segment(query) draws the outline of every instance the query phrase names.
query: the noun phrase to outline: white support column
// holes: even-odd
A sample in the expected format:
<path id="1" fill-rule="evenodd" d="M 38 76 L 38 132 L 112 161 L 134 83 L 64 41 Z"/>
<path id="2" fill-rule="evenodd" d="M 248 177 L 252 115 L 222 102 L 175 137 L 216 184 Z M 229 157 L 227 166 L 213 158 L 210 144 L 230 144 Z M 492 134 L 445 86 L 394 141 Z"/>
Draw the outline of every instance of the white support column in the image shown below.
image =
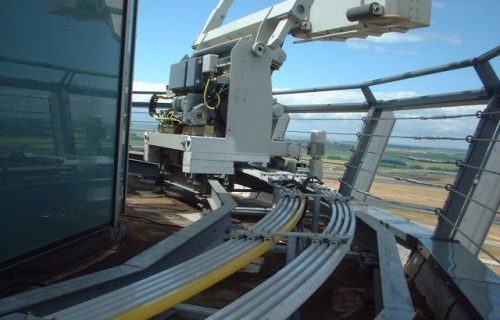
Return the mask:
<path id="1" fill-rule="evenodd" d="M 365 155 L 359 167 L 357 175 L 353 185 L 356 189 L 369 192 L 375 177 L 375 172 L 377 172 L 379 165 L 395 124 L 394 114 L 390 111 L 383 111 L 379 117 L 384 120 L 379 120 L 368 145 L 367 144 Z M 366 201 L 366 194 L 361 193 L 353 189 L 351 195 L 353 197 L 361 201 Z"/>
<path id="2" fill-rule="evenodd" d="M 500 154 L 500 146 L 497 142 L 493 148 L 485 165 L 484 169 L 487 170 L 482 172 L 479 176 L 477 183 L 471 197 L 474 200 L 471 200 L 464 211 L 462 220 L 459 226 L 460 230 L 466 234 L 475 243 L 481 245 L 483 244 L 489 231 L 496 214 L 487 207 L 498 211 L 500 204 L 500 175 L 491 172 L 499 172 Z M 454 239 L 460 241 L 468 250 L 477 255 L 480 249 L 459 232 L 456 232 Z M 484 204 L 480 206 L 478 203 Z"/>

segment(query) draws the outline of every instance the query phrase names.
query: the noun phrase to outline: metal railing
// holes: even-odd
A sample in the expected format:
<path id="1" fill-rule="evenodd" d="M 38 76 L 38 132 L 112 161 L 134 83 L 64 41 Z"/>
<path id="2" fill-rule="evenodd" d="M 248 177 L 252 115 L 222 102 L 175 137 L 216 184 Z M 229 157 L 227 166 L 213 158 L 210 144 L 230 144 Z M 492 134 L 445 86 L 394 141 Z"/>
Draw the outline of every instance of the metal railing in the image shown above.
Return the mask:
<path id="1" fill-rule="evenodd" d="M 304 123 L 311 123 L 311 130 L 317 122 L 333 124 L 342 121 L 362 122 L 361 132 L 327 131 L 329 138 L 341 140 L 346 137 L 357 138 L 340 181 L 340 192 L 345 196 L 351 196 L 366 202 L 372 200 L 381 205 L 421 212 L 434 212 L 439 219 L 433 237 L 440 239 L 460 239 L 472 252 L 477 253 L 480 249 L 498 263 L 500 262 L 496 256 L 484 248 L 484 241 L 492 222 L 499 217 L 498 205 L 500 195 L 496 194 L 494 189 L 498 187 L 500 169 L 490 160 L 498 155 L 500 109 L 498 99 L 500 91 L 500 82 L 489 61 L 500 55 L 500 46 L 478 57 L 445 65 L 356 84 L 292 90 L 283 90 L 274 92 L 275 96 L 333 91 L 360 90 L 366 101 L 357 103 L 336 103 L 305 105 L 288 105 L 285 112 L 292 114 L 329 113 L 347 113 L 362 114 L 363 116 L 309 118 L 297 116 L 291 117 L 292 122 L 300 122 L 303 128 Z M 484 87 L 472 90 L 390 100 L 378 100 L 371 89 L 372 86 L 436 74 L 470 67 L 474 68 Z M 370 190 L 375 177 L 389 179 L 403 183 L 436 189 L 441 188 L 449 192 L 442 208 L 433 208 L 416 199 L 410 203 L 385 198 Z M 468 150 L 463 157 L 452 160 L 448 159 L 429 159 L 419 156 L 392 154 L 386 150 L 389 139 L 401 141 L 462 141 L 468 144 Z M 475 133 L 464 136 L 434 136 L 393 134 L 394 123 L 402 121 L 424 121 L 454 119 L 461 118 L 476 118 L 478 123 Z M 433 181 L 424 181 L 399 175 L 389 174 L 379 171 L 379 165 L 387 158 L 400 159 L 416 163 L 437 164 L 447 167 L 448 171 L 456 171 L 455 182 L 451 184 L 440 184 Z M 469 106 L 486 105 L 485 109 L 457 114 L 394 116 L 393 111 Z M 473 209 L 481 208 L 482 213 L 474 217 L 470 204 L 476 205 Z M 288 130 L 288 134 L 304 134 L 310 132 L 305 130 Z M 488 191 L 486 185 L 494 185 L 489 198 L 481 195 Z M 334 150 L 350 149 L 344 146 L 328 145 Z M 480 227 L 471 228 L 471 219 Z M 329 161 L 325 161 L 329 174 Z"/>

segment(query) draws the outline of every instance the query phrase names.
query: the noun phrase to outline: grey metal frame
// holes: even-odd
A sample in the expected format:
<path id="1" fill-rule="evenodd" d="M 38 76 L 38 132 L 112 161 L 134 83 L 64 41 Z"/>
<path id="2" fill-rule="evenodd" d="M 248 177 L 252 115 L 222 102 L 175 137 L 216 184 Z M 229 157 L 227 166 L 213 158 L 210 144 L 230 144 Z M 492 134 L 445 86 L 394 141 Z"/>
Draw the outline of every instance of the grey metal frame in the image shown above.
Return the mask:
<path id="1" fill-rule="evenodd" d="M 484 104 L 488 103 L 488 107 L 483 112 L 497 112 L 499 108 L 499 80 L 489 61 L 500 55 L 500 46 L 474 58 L 460 61 L 435 67 L 401 74 L 360 83 L 354 84 L 293 90 L 275 91 L 274 96 L 312 92 L 333 91 L 358 89 L 362 91 L 366 101 L 362 103 L 310 105 L 293 105 L 285 106 L 285 113 L 369 112 L 352 158 L 344 175 L 340 192 L 345 196 L 354 196 L 358 199 L 364 199 L 369 191 L 380 160 L 394 123 L 375 120 L 384 112 L 384 119 L 390 117 L 390 111 L 462 106 Z M 494 141 L 498 138 L 494 135 L 500 117 L 496 115 L 482 117 L 476 133 L 470 141 L 470 149 L 452 189 L 459 192 L 450 194 L 447 203 L 442 213 L 447 219 L 442 219 L 435 231 L 435 237 L 439 239 L 461 239 L 464 243 L 470 242 L 456 231 L 465 215 L 470 221 L 472 213 L 467 210 L 469 200 L 460 195 L 469 195 L 469 191 L 478 190 L 471 187 L 479 171 L 473 168 L 480 168 L 490 154 L 488 141 Z M 484 85 L 484 88 L 459 92 L 453 92 L 424 96 L 390 100 L 377 100 L 370 88 L 373 86 L 450 71 L 462 69 L 473 67 Z M 480 222 L 481 230 L 474 230 L 474 234 L 482 234 L 475 238 L 480 242 L 468 245 L 472 253 L 477 253 L 478 249 L 487 234 L 491 220 L 491 215 L 485 215 L 486 222 Z M 490 207 L 495 207 L 495 199 L 492 199 Z M 384 132 L 374 137 L 376 130 Z M 366 193 L 355 191 L 352 187 L 361 190 Z M 139 108 L 142 104 L 133 104 Z M 365 167 L 369 162 L 369 168 Z"/>
<path id="2" fill-rule="evenodd" d="M 369 170 L 362 161 L 368 157 L 368 153 L 382 155 L 395 122 L 376 121 L 382 112 L 443 107 L 452 107 L 484 104 L 488 104 L 483 113 L 493 112 L 493 116 L 481 117 L 475 135 L 466 139 L 470 144 L 469 149 L 453 185 L 447 188 L 450 193 L 444 209 L 438 212 L 445 217 L 440 220 L 434 235 L 438 239 L 461 239 L 464 243 L 469 242 L 468 246 L 473 253 L 478 253 L 478 245 L 482 245 L 491 224 L 491 215 L 484 215 L 481 222 L 467 209 L 471 202 L 468 198 L 473 197 L 476 183 L 481 183 L 481 172 L 482 164 L 486 163 L 498 138 L 499 104 L 500 81 L 489 61 L 500 55 L 500 45 L 478 57 L 431 68 L 409 72 L 397 75 L 360 83 L 346 85 L 277 91 L 273 92 L 275 96 L 289 94 L 349 90 L 361 90 L 366 101 L 361 103 L 308 105 L 293 105 L 285 106 L 285 113 L 321 113 L 344 112 L 368 112 L 367 119 L 358 137 L 358 142 L 342 179 L 340 191 L 344 196 L 353 196 L 363 201 L 369 191 L 381 157 L 371 157 Z M 474 68 L 484 87 L 479 89 L 392 100 L 377 100 L 370 88 L 374 86 L 470 67 Z M 471 221 L 480 222 L 481 229 L 469 230 L 470 234 L 464 238 L 457 232 L 465 215 Z M 490 206 L 496 209 L 499 200 L 497 196 L 489 200 Z M 470 244 L 470 237 L 477 239 L 480 243 Z M 382 130 L 385 134 L 373 134 L 377 130 Z M 473 237 L 479 233 L 479 237 Z"/>

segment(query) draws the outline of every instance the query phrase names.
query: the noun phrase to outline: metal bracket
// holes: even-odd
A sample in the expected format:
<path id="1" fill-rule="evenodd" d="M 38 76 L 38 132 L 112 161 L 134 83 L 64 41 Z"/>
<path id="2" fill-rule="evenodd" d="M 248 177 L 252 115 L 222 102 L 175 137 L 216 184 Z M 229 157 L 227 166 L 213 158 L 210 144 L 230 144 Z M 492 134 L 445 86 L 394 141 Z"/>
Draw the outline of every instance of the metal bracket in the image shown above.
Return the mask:
<path id="1" fill-rule="evenodd" d="M 257 232 L 241 230 L 231 232 L 231 239 L 237 240 L 238 239 L 244 239 L 253 241 L 257 239 L 260 239 L 264 241 L 272 241 L 274 246 L 278 241 L 287 240 L 294 238 L 298 238 L 307 239 L 314 243 L 343 244 L 349 241 L 350 237 L 346 236 L 338 235 L 325 235 L 317 233 L 289 232 Z"/>

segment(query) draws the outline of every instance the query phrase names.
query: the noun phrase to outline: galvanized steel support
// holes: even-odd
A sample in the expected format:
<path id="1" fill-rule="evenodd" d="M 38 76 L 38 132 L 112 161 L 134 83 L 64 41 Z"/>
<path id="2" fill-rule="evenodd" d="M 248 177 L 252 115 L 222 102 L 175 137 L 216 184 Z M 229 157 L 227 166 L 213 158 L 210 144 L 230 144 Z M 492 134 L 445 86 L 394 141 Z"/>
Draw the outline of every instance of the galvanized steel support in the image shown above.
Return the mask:
<path id="1" fill-rule="evenodd" d="M 370 143 L 371 136 L 373 135 L 378 124 L 378 119 L 380 116 L 382 111 L 374 106 L 372 106 L 369 111 L 367 116 L 370 120 L 365 123 L 361 132 L 362 132 L 358 139 L 355 150 L 348 163 L 342 179 L 339 191 L 342 195 L 347 197 L 351 196 L 353 190 L 352 186 L 356 187 L 355 182 L 361 165 L 366 154 L 366 151 Z"/>
<path id="2" fill-rule="evenodd" d="M 478 182 L 482 175 L 480 168 L 483 168 L 489 154 L 495 144 L 495 140 L 498 135 L 498 125 L 499 121 L 498 117 L 484 116 L 480 120 L 474 135 L 470 140 L 470 145 L 463 162 L 465 165 L 460 167 L 455 180 L 445 204 L 442 214 L 454 225 L 443 219 L 440 219 L 434 233 L 434 238 L 444 240 L 455 239 L 457 232 L 457 228 L 459 228 L 467 208 L 470 204 L 469 198 L 474 194 Z M 497 95 L 493 95 L 490 100 L 484 112 L 500 112 L 500 100 Z M 487 233 L 487 230 L 482 230 L 481 233 Z"/>
<path id="3" fill-rule="evenodd" d="M 356 235 L 361 242 L 366 245 L 378 255 L 378 268 L 374 268 L 375 286 L 376 306 L 377 319 L 413 319 L 415 314 L 408 286 L 406 280 L 396 244 L 395 234 L 378 223 L 373 217 L 366 213 L 361 211 L 356 211 L 356 215 L 359 220 L 358 229 Z"/>
<path id="4" fill-rule="evenodd" d="M 378 167 L 384 151 L 393 129 L 396 120 L 390 120 L 394 117 L 391 111 L 385 112 L 381 109 L 377 108 L 377 102 L 371 90 L 367 87 L 363 87 L 362 91 L 368 103 L 371 107 L 369 111 L 361 133 L 359 136 L 355 151 L 347 165 L 347 168 L 342 179 L 339 192 L 344 196 L 351 196 L 361 200 L 365 200 L 367 195 L 354 191 L 357 189 L 368 192 L 374 179 Z M 385 120 L 378 120 L 381 118 Z"/>
<path id="5" fill-rule="evenodd" d="M 460 226 L 460 230 L 468 236 L 466 237 L 461 233 L 456 233 L 454 239 L 459 241 L 471 252 L 476 255 L 480 252 L 478 245 L 482 246 L 498 211 L 500 204 L 500 175 L 493 173 L 493 170 L 498 170 L 500 161 L 500 146 L 497 142 L 493 147 L 485 164 L 482 172 L 478 173 L 479 178 L 472 194 L 470 195 L 471 199 L 464 211 Z"/>

